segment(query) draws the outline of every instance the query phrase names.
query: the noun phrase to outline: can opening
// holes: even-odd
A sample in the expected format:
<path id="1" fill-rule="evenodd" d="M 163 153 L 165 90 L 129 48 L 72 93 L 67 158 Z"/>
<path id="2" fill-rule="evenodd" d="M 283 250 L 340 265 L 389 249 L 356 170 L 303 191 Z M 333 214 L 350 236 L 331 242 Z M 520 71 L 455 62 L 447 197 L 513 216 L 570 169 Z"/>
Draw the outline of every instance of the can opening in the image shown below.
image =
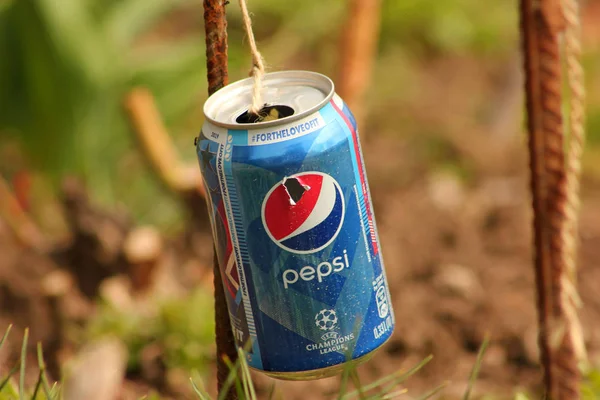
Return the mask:
<path id="1" fill-rule="evenodd" d="M 310 191 L 310 186 L 306 185 L 303 181 L 298 178 L 294 177 L 288 178 L 287 177 L 283 179 L 282 184 L 285 190 L 289 197 L 289 201 L 291 205 L 296 205 L 296 204 L 309 189 Z"/>
<path id="2" fill-rule="evenodd" d="M 250 113 L 248 110 L 246 111 L 236 118 L 236 122 L 241 124 L 248 123 L 257 123 L 270 121 L 279 119 L 291 116 L 294 114 L 294 109 L 288 106 L 282 105 L 275 105 L 269 106 L 265 105 L 258 114 Z"/>

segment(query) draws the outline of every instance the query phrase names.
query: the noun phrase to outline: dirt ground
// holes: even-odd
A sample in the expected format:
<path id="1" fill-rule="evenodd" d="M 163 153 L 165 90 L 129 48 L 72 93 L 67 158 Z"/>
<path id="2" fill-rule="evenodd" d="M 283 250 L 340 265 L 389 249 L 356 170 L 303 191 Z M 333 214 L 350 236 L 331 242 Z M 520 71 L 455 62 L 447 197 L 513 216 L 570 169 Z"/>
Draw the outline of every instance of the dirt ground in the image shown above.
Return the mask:
<path id="1" fill-rule="evenodd" d="M 485 357 L 475 394 L 494 394 L 501 398 L 508 398 L 519 388 L 536 391 L 541 377 L 537 359 L 534 299 L 528 182 L 525 154 L 517 150 L 512 159 L 516 166 L 512 172 L 501 175 L 480 175 L 466 183 L 452 174 L 425 172 L 409 181 L 400 180 L 389 164 L 379 165 L 381 159 L 393 159 L 399 168 L 408 157 L 407 148 L 399 140 L 393 143 L 383 137 L 370 139 L 365 146 L 378 224 L 396 318 L 396 327 L 393 337 L 371 361 L 360 368 L 362 382 L 370 382 L 399 369 L 408 369 L 432 353 L 434 360 L 407 382 L 410 393 L 420 393 L 446 381 L 450 382 L 445 392 L 447 398 L 456 398 L 463 392 L 478 350 L 486 334 L 490 335 L 491 345 Z M 42 340 L 51 360 L 61 360 L 52 353 L 64 353 L 71 338 L 62 337 L 61 322 L 67 317 L 84 325 L 89 310 L 84 296 L 80 294 L 67 315 L 53 315 L 57 309 L 43 290 L 45 277 L 57 265 L 9 240 L 0 241 L 0 327 L 10 322 L 31 328 L 31 342 Z M 594 265 L 600 254 L 600 186 L 588 180 L 585 187 L 581 224 L 581 265 L 579 279 L 581 296 L 585 305 L 581 313 L 589 358 L 600 364 L 600 300 L 595 286 L 600 280 L 600 270 Z M 277 382 L 278 389 L 285 399 L 319 399 L 321 393 L 336 391 L 338 377 L 314 382 Z M 123 392 L 139 394 L 150 387 L 152 383 L 140 381 L 139 377 L 127 383 Z M 13 348 L 2 354 L 1 366 L 16 357 L 19 344 L 15 339 Z M 255 373 L 259 393 L 265 392 L 272 381 Z M 7 240 L 9 232 L 5 225 L 0 225 L 0 234 Z M 59 361 L 50 361 L 50 370 L 57 373 Z"/>

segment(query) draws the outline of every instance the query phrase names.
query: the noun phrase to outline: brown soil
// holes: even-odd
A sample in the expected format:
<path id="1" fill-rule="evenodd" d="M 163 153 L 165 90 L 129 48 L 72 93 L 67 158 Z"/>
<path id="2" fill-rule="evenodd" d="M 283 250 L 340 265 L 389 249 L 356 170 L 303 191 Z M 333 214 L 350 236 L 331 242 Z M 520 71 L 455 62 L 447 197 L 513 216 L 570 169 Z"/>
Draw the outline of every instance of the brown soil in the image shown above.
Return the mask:
<path id="1" fill-rule="evenodd" d="M 452 174 L 428 172 L 410 182 L 395 181 L 392 168 L 380 164 L 382 159 L 402 160 L 407 148 L 382 137 L 369 140 L 366 151 L 379 229 L 394 306 L 397 326 L 393 336 L 373 360 L 359 368 L 363 382 L 373 381 L 391 372 L 414 365 L 431 353 L 434 360 L 406 383 L 411 392 L 418 393 L 450 380 L 446 393 L 449 398 L 457 397 L 464 389 L 478 350 L 486 334 L 490 334 L 491 341 L 476 388 L 476 393 L 491 393 L 508 398 L 519 387 L 536 390 L 541 378 L 535 344 L 536 320 L 534 301 L 528 185 L 524 154 L 516 154 L 515 160 L 524 167 L 512 175 L 480 176 L 465 183 Z M 2 226 L 0 274 L 0 322 L 4 327 L 10 321 L 21 327 L 31 327 L 31 342 L 43 340 L 51 369 L 56 376 L 61 353 L 69 353 L 68 338 L 61 337 L 60 321 L 66 318 L 83 323 L 91 305 L 80 290 L 70 296 L 75 305 L 58 307 L 44 289 L 43 278 L 57 266 L 56 261 L 30 251 L 10 240 L 7 228 Z M 590 359 L 600 360 L 600 302 L 594 285 L 600 280 L 600 272 L 593 266 L 600 252 L 600 187 L 587 181 L 582 214 L 580 288 L 585 307 L 581 313 Z M 285 399 L 321 398 L 316 394 L 334 391 L 338 384 L 338 377 L 314 382 L 278 382 L 277 389 Z M 124 386 L 122 398 L 134 398 L 124 393 L 141 393 L 151 387 L 137 378 Z M 15 334 L 10 353 L 3 355 L 3 367 L 15 359 L 19 343 Z M 272 381 L 255 373 L 259 393 L 266 391 Z"/>

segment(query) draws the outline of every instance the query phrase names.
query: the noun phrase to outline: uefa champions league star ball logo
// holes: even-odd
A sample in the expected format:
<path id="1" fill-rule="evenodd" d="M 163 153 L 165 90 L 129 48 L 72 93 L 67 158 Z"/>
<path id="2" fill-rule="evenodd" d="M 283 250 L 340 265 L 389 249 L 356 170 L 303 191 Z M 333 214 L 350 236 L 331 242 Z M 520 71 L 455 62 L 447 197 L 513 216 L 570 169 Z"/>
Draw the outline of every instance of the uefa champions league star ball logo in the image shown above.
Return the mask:
<path id="1" fill-rule="evenodd" d="M 316 314 L 315 318 L 315 322 L 317 326 L 322 330 L 326 330 L 326 331 L 334 329 L 336 326 L 338 321 L 337 316 L 334 310 L 323 309 Z"/>
<path id="2" fill-rule="evenodd" d="M 322 250 L 334 241 L 340 231 L 343 223 L 345 207 L 341 188 L 334 178 L 329 175 L 319 172 L 304 172 L 290 176 L 277 184 L 266 194 L 262 207 L 262 220 L 269 237 L 280 247 L 293 253 L 302 254 L 309 254 Z"/>

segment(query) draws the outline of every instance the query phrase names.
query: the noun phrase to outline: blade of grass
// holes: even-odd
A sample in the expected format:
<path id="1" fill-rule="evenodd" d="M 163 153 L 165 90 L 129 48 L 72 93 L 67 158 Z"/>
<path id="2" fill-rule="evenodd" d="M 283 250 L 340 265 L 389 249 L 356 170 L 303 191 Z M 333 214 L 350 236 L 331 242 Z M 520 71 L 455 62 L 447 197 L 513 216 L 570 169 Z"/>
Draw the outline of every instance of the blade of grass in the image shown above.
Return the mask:
<path id="1" fill-rule="evenodd" d="M 19 366 L 17 365 L 10 370 L 7 376 L 0 384 L 0 392 L 2 392 L 2 391 L 16 371 L 18 370 Z"/>
<path id="2" fill-rule="evenodd" d="M 396 398 L 408 392 L 408 389 L 404 388 L 404 389 L 399 390 L 385 394 L 382 398 L 382 400 L 391 400 Z"/>
<path id="3" fill-rule="evenodd" d="M 192 385 L 193 389 L 200 399 L 201 400 L 210 400 L 210 398 L 206 392 L 202 387 L 202 389 L 197 386 L 192 377 L 190 377 L 190 381 Z"/>
<path id="4" fill-rule="evenodd" d="M 392 387 L 401 383 L 424 367 L 428 363 L 432 360 L 433 356 L 430 355 L 418 364 L 405 372 L 399 371 L 382 378 L 372 383 L 366 385 L 361 389 L 365 392 L 372 390 L 384 384 L 391 382 L 393 383 Z M 358 391 L 356 390 L 349 393 L 340 398 L 339 400 L 348 400 L 358 395 Z"/>
<path id="5" fill-rule="evenodd" d="M 245 389 L 245 393 L 247 388 L 248 395 L 247 399 L 252 400 L 256 400 L 256 395 L 255 390 L 249 368 L 243 351 L 238 347 L 238 358 L 241 362 L 242 378 L 244 383 Z"/>
<path id="6" fill-rule="evenodd" d="M 231 370 L 236 369 L 237 371 L 234 377 L 234 381 L 233 382 L 235 386 L 235 390 L 238 397 L 238 398 L 243 399 L 244 394 L 243 389 L 242 381 L 240 378 L 239 372 L 241 372 L 241 366 L 240 362 L 238 358 L 235 364 L 231 363 L 230 359 L 226 358 L 224 359 L 227 367 Z"/>
<path id="7" fill-rule="evenodd" d="M 442 384 L 430 391 L 420 397 L 419 397 L 414 400 L 425 400 L 429 399 L 439 392 L 445 388 L 448 384 L 447 382 L 446 382 Z"/>
<path id="8" fill-rule="evenodd" d="M 487 333 L 480 347 L 476 360 L 475 365 L 474 365 L 469 378 L 469 382 L 467 388 L 463 397 L 463 400 L 468 400 L 475 382 L 479 374 L 479 373 L 485 352 L 489 344 L 490 339 Z"/>
<path id="9" fill-rule="evenodd" d="M 242 380 L 238 377 L 240 376 L 236 376 L 235 383 L 235 387 L 238 398 L 240 399 L 249 400 L 244 397 L 244 393 L 243 389 Z"/>
<path id="10" fill-rule="evenodd" d="M 38 376 L 38 378 L 31 400 L 35 400 L 37 399 L 37 395 L 41 385 L 42 379 L 43 370 L 40 368 Z M 49 400 L 51 399 L 46 399 Z"/>
<path id="11" fill-rule="evenodd" d="M 357 369 L 352 369 L 350 373 L 350 378 L 351 378 L 354 385 L 357 389 L 358 395 L 360 400 L 365 400 L 365 391 L 360 381 L 360 379 L 356 370 Z"/>
<path id="12" fill-rule="evenodd" d="M 240 368 L 241 376 L 240 378 L 243 390 L 244 398 L 244 399 L 249 400 L 251 399 L 250 395 L 250 391 L 248 386 L 248 382 L 246 378 L 246 372 L 244 368 L 246 364 L 245 363 L 245 355 L 241 348 L 237 348 L 238 356 L 238 361 L 240 364 Z"/>
<path id="13" fill-rule="evenodd" d="M 366 398 L 365 396 L 363 400 L 383 400 L 383 398 L 382 394 L 378 393 L 376 394 L 369 394 Z"/>
<path id="14" fill-rule="evenodd" d="M 19 384 L 19 400 L 25 400 L 25 379 L 26 361 L 26 357 L 27 347 L 29 335 L 29 330 L 27 327 L 24 332 L 24 336 L 23 341 L 21 352 L 20 373 Z"/>
<path id="15" fill-rule="evenodd" d="M 225 362 L 229 367 L 230 371 L 224 383 L 220 393 L 217 400 L 224 400 L 226 395 L 231 387 L 234 383 L 237 375 L 237 371 L 239 367 L 239 363 L 232 365 L 230 361 L 226 357 Z"/>
<path id="16" fill-rule="evenodd" d="M 356 371 L 356 367 L 351 363 L 353 354 L 355 349 L 355 345 L 350 345 L 345 352 L 346 365 L 344 367 L 341 378 L 340 388 L 338 392 L 338 400 L 341 400 L 344 396 L 347 389 L 349 379 L 352 375 L 353 371 Z M 353 330 L 355 337 L 359 336 L 361 325 L 361 318 L 357 318 L 354 323 Z"/>
<path id="17" fill-rule="evenodd" d="M 55 400 L 56 399 L 60 399 L 60 388 L 57 383 L 58 382 L 54 382 L 50 392 L 51 396 L 51 399 Z"/>
<path id="18" fill-rule="evenodd" d="M 43 357 L 42 345 L 41 342 L 38 342 L 37 349 L 38 366 L 40 370 L 40 372 L 42 379 L 42 386 L 47 400 L 55 399 L 53 398 L 55 397 L 51 395 L 51 393 L 45 372 L 46 366 Z"/>
<path id="19" fill-rule="evenodd" d="M 2 338 L 0 341 L 0 348 L 1 350 L 12 328 L 12 324 L 11 324 L 9 325 L 8 325 L 7 329 Z"/>
<path id="20" fill-rule="evenodd" d="M 365 400 L 387 400 L 394 399 L 398 397 L 407 393 L 409 389 L 403 388 L 398 390 L 392 391 L 382 391 L 378 393 L 369 395 Z"/>
<path id="21" fill-rule="evenodd" d="M 275 391 L 275 387 L 276 389 L 275 383 L 272 383 L 270 386 L 269 391 L 267 396 L 267 400 L 272 400 L 274 399 Z"/>
<path id="22" fill-rule="evenodd" d="M 396 380 L 382 387 L 382 390 L 378 393 L 382 396 L 386 395 L 385 394 L 390 392 L 397 386 L 401 383 L 409 377 L 407 377 L 400 380 Z M 419 367 L 419 365 L 415 366 L 418 367 Z"/>
<path id="23" fill-rule="evenodd" d="M 352 366 L 348 363 L 347 365 L 344 369 L 342 374 L 339 393 L 338 400 L 342 400 L 347 389 L 349 376 L 352 370 Z"/>

